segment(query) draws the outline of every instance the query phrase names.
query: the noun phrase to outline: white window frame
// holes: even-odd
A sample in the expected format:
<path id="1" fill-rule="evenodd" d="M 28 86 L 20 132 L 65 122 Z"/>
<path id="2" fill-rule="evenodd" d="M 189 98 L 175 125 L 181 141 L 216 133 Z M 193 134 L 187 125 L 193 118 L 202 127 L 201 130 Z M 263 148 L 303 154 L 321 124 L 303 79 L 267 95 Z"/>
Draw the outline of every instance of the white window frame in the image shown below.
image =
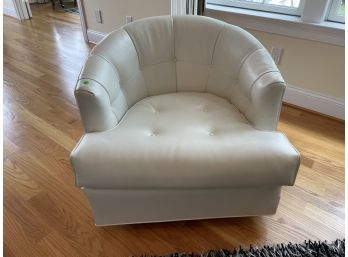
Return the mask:
<path id="1" fill-rule="evenodd" d="M 215 4 L 240 8 L 256 10 L 268 12 L 278 13 L 291 15 L 300 16 L 302 12 L 304 0 L 301 0 L 298 8 L 289 7 L 285 6 L 269 4 L 260 3 L 248 2 L 244 2 L 236 0 L 207 0 L 208 5 L 209 4 Z"/>
<path id="2" fill-rule="evenodd" d="M 344 23 L 345 21 L 345 15 L 338 15 L 337 12 L 341 1 L 339 0 L 332 0 L 327 17 L 327 20 L 330 21 Z"/>
<path id="3" fill-rule="evenodd" d="M 211 4 L 207 3 L 205 9 L 205 14 L 206 16 L 222 20 L 229 23 L 248 29 L 282 35 L 286 36 L 327 43 L 339 46 L 345 46 L 345 24 L 337 22 L 333 22 L 325 20 L 321 22 L 317 23 L 303 21 L 303 17 L 268 12 L 248 9 L 238 8 L 230 6 L 226 6 L 217 4 Z M 325 15 L 328 11 L 329 4 L 325 4 Z M 315 4 L 319 0 L 305 0 Z M 308 9 L 312 11 L 314 9 L 310 8 Z"/>
<path id="4" fill-rule="evenodd" d="M 303 16 L 305 1 L 311 1 L 312 3 L 317 0 L 301 0 L 298 8 L 295 8 L 283 6 L 259 3 L 248 2 L 244 2 L 236 0 L 207 0 L 207 4 L 210 4 L 224 6 L 229 6 L 229 7 L 253 10 L 264 12 L 276 13 L 297 16 Z M 326 21 L 333 22 L 345 23 L 345 16 L 337 15 L 337 10 L 340 4 L 340 0 L 330 0 L 329 4 L 325 6 L 318 6 L 318 9 L 323 11 L 324 13 L 322 14 Z M 321 5 L 325 4 L 325 1 L 318 1 Z"/>

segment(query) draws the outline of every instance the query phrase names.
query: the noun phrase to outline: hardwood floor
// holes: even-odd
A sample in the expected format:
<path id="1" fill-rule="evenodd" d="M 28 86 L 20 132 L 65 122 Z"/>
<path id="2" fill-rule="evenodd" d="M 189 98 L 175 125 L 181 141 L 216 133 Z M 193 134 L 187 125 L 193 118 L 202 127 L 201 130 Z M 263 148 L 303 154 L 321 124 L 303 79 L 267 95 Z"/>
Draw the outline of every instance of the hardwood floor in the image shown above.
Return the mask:
<path id="1" fill-rule="evenodd" d="M 82 126 L 73 94 L 73 89 L 82 64 L 92 46 L 84 43 L 78 17 L 71 14 L 53 12 L 49 6 L 42 5 L 32 9 L 34 20 L 21 22 L 9 17 L 4 17 L 4 215 L 4 256 L 10 257 L 45 256 L 126 256 L 143 254 L 162 254 L 175 251 L 192 251 L 199 252 L 214 248 L 232 248 L 242 246 L 270 244 L 292 241 L 299 242 L 309 239 L 314 240 L 331 240 L 344 237 L 344 123 L 284 105 L 279 126 L 279 130 L 284 132 L 302 154 L 302 162 L 295 186 L 284 188 L 277 215 L 266 217 L 238 218 L 212 220 L 172 222 L 168 223 L 103 227 L 95 227 L 91 214 L 91 209 L 83 193 L 74 186 L 74 179 L 69 160 L 69 153 L 83 132 Z"/>

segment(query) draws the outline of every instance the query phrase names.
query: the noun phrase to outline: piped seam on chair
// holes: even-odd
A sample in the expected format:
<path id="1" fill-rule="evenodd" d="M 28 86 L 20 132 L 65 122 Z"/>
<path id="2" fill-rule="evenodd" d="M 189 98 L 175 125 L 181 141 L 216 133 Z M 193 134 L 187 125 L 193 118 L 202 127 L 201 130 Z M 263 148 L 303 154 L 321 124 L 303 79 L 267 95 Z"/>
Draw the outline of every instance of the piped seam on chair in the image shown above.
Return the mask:
<path id="1" fill-rule="evenodd" d="M 112 107 L 113 109 L 114 108 L 113 103 L 117 100 L 122 97 L 121 93 L 120 95 L 119 93 L 118 96 L 113 100 L 115 101 L 111 102 L 111 104 L 112 108 L 111 109 L 113 112 Z M 114 113 L 117 118 L 118 122 L 120 122 L 120 120 L 124 115 L 123 113 L 123 115 L 120 119 L 115 112 Z M 124 96 L 124 94 L 123 94 L 123 98 L 126 100 Z"/>
<path id="2" fill-rule="evenodd" d="M 213 60 L 216 48 L 217 43 L 221 35 L 222 31 L 226 28 L 226 24 L 225 23 L 219 31 L 215 40 L 213 47 L 212 55 L 211 56 L 210 65 L 212 65 Z"/>
<path id="3" fill-rule="evenodd" d="M 207 92 L 207 90 L 209 79 L 211 75 L 212 65 L 215 52 L 217 43 L 220 37 L 223 30 L 224 30 L 226 26 L 225 23 L 219 31 L 215 40 L 213 47 L 213 49 L 210 62 L 209 67 L 209 71 L 205 85 L 204 92 Z"/>
<path id="4" fill-rule="evenodd" d="M 249 93 L 249 96 L 254 86 L 260 78 L 261 79 L 264 75 L 275 72 L 278 73 L 280 72 L 277 70 L 268 70 L 263 72 L 253 81 L 253 82 L 249 89 L 248 95 Z M 281 81 L 275 81 L 277 82 L 272 82 L 270 85 L 277 83 L 281 83 Z"/>
<path id="5" fill-rule="evenodd" d="M 138 50 L 134 41 L 132 37 L 127 30 L 128 29 L 123 28 L 123 29 L 126 33 L 130 39 L 136 52 L 138 61 L 139 69 L 139 71 L 141 71 L 143 66 L 140 63 L 140 56 Z M 149 96 L 149 88 L 147 84 L 147 81 L 144 79 L 146 91 L 147 91 L 147 96 Z"/>
<path id="6" fill-rule="evenodd" d="M 121 81 L 119 75 L 118 71 L 114 64 L 108 60 L 105 56 L 98 54 L 93 54 L 95 53 L 91 54 L 92 55 L 97 56 L 103 59 L 108 63 L 110 64 L 115 73 L 118 78 L 119 82 Z M 121 90 L 123 94 L 125 94 L 123 89 L 121 85 L 121 82 L 120 84 L 120 92 Z M 129 109 L 129 104 L 127 100 L 126 98 L 127 106 Z"/>
<path id="7" fill-rule="evenodd" d="M 93 81 L 102 87 L 107 94 L 109 98 L 110 106 L 110 111 L 112 112 L 116 119 L 116 124 L 117 124 L 119 120 L 117 116 L 112 109 L 111 106 L 112 101 L 109 93 L 103 85 L 94 79 L 88 78 L 81 78 L 78 80 L 85 79 L 91 80 Z M 92 92 L 82 89 L 78 89 L 74 91 L 77 93 L 77 92 L 86 93 L 94 96 L 96 95 Z"/>
<path id="8" fill-rule="evenodd" d="M 74 93 L 77 89 L 77 87 L 80 80 L 80 77 L 85 66 L 85 64 L 80 70 L 77 81 L 76 82 L 74 89 Z M 89 58 L 90 54 L 89 56 L 86 58 Z"/>
<path id="9" fill-rule="evenodd" d="M 120 187 L 116 186 L 110 187 L 109 186 L 105 187 L 98 186 L 82 185 L 77 186 L 79 187 L 83 187 L 88 189 L 97 190 L 114 190 L 119 191 L 117 190 L 138 191 L 144 191 L 148 190 L 150 191 L 157 190 L 165 192 L 165 191 L 182 190 L 200 190 L 213 191 L 218 190 L 251 189 L 266 189 L 271 187 L 274 188 L 280 188 L 283 186 L 288 186 L 285 184 L 275 184 L 269 183 L 271 184 L 263 184 L 255 186 L 229 186 L 215 187 L 201 186 L 193 187 L 189 186 L 179 187 L 154 186 L 136 187 Z"/>
<path id="10" fill-rule="evenodd" d="M 256 48 L 254 49 L 245 55 L 240 64 L 238 68 L 238 70 L 236 74 L 237 79 L 239 76 L 239 74 L 243 65 L 248 58 L 257 51 L 262 50 L 264 50 L 264 48 Z"/>
<path id="11" fill-rule="evenodd" d="M 119 81 L 120 81 L 119 73 L 117 69 L 114 64 L 107 59 L 104 55 L 100 54 L 91 53 L 90 56 L 95 56 L 100 58 L 107 62 L 109 65 L 110 63 L 110 65 L 115 73 Z"/>
<path id="12" fill-rule="evenodd" d="M 277 118 L 276 121 L 273 122 L 276 124 L 272 124 L 273 129 L 260 129 L 256 128 L 252 122 L 243 114 L 245 118 L 249 121 L 250 124 L 252 124 L 253 128 L 256 130 L 270 132 L 276 132 L 276 126 L 278 122 L 280 114 L 280 112 L 281 108 L 278 108 Z M 272 86 L 280 83 L 282 84 L 286 84 L 283 82 L 276 81 L 278 82 L 274 82 L 272 83 L 266 85 L 268 86 Z M 252 106 L 252 104 L 249 104 L 249 105 L 245 111 L 247 114 Z M 280 102 L 281 105 L 282 101 L 282 99 Z M 285 91 L 284 89 L 283 93 L 283 95 Z"/>
<path id="13" fill-rule="evenodd" d="M 74 174 L 75 180 L 75 186 L 79 186 L 78 180 L 77 173 L 75 170 L 74 166 L 72 162 L 72 158 L 71 157 L 76 150 L 77 152 L 77 150 L 79 147 L 82 141 L 86 135 L 87 134 L 83 134 L 82 136 L 77 143 L 72 151 L 70 155 L 70 158 L 69 158 L 72 169 Z"/>
<path id="14" fill-rule="evenodd" d="M 173 48 L 174 60 L 174 67 L 175 79 L 176 91 L 174 92 L 178 92 L 178 84 L 177 80 L 178 82 L 177 75 L 177 66 L 176 49 L 176 45 L 175 43 L 176 41 L 174 25 L 174 20 L 173 16 L 171 16 L 171 20 L 173 37 L 173 42 L 174 50 Z"/>
<path id="15" fill-rule="evenodd" d="M 113 100 L 112 101 L 111 96 L 107 89 L 99 82 L 96 80 L 92 78 L 86 77 L 82 77 L 78 80 L 89 80 L 93 81 L 102 87 L 107 94 L 109 98 L 110 102 L 114 101 Z M 81 89 L 82 90 L 86 91 L 87 90 Z M 77 91 L 80 90 L 79 88 Z"/>
<path id="16" fill-rule="evenodd" d="M 92 92 L 82 89 L 78 89 L 74 91 L 75 97 L 77 93 L 79 93 L 86 94 L 91 96 L 95 96 L 96 95 Z"/>

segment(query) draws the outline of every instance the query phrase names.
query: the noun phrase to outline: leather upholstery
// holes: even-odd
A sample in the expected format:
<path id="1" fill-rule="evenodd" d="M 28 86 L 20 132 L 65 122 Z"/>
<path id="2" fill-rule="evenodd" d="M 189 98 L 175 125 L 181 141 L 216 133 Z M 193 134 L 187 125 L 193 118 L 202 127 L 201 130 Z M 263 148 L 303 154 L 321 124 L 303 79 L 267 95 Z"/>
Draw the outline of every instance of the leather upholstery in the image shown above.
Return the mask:
<path id="1" fill-rule="evenodd" d="M 93 212 L 95 223 L 98 226 L 128 224 L 165 221 L 184 220 L 230 217 L 270 215 L 275 213 L 278 206 L 281 191 L 279 187 L 263 187 L 259 188 L 229 188 L 207 189 L 146 189 L 104 189 L 84 188 L 82 189 L 90 201 Z"/>
<path id="2" fill-rule="evenodd" d="M 149 18 L 131 23 L 110 34 L 93 49 L 81 73 L 75 92 L 86 133 L 72 153 L 71 158 L 76 177 L 76 184 L 81 187 L 111 189 L 168 188 L 224 188 L 257 187 L 290 185 L 294 183 L 299 164 L 299 154 L 282 134 L 275 132 L 277 126 L 285 83 L 272 59 L 262 45 L 249 33 L 235 26 L 206 17 L 188 16 L 164 16 Z"/>
<path id="3" fill-rule="evenodd" d="M 240 112 L 226 100 L 208 93 L 192 93 L 184 92 L 148 97 L 138 102 L 130 109 L 116 128 L 103 132 L 86 134 L 72 155 L 73 165 L 76 171 L 76 185 L 92 188 L 124 189 L 133 188 L 222 188 L 257 187 L 277 185 L 293 185 L 298 167 L 298 154 L 282 133 L 255 130 Z"/>
<path id="4" fill-rule="evenodd" d="M 208 92 L 227 99 L 240 110 L 256 129 L 269 130 L 275 130 L 278 120 L 282 96 L 285 88 L 285 83 L 273 61 L 265 49 L 252 35 L 238 27 L 210 18 L 199 16 L 163 16 L 149 18 L 131 23 L 110 34 L 99 44 L 93 50 L 84 67 L 77 84 L 75 93 L 86 132 L 102 131 L 110 129 L 116 125 L 128 109 L 140 100 L 149 96 L 177 92 Z M 110 99 L 110 103 L 98 104 L 99 100 L 89 100 L 93 96 L 86 97 L 86 91 L 91 93 L 94 89 L 90 90 L 83 84 L 86 79 L 91 80 L 103 87 Z M 93 119 L 89 114 L 88 109 L 94 109 Z M 99 121 L 101 116 L 106 117 L 108 122 Z"/>

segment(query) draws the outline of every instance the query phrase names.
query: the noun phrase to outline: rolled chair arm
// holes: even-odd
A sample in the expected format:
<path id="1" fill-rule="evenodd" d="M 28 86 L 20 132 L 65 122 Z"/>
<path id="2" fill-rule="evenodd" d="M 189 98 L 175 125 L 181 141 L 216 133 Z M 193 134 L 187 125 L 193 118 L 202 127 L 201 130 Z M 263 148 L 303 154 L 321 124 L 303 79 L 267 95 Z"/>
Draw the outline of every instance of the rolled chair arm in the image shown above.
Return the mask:
<path id="1" fill-rule="evenodd" d="M 285 84 L 282 80 L 279 72 L 272 72 L 267 74 L 266 74 L 256 81 L 252 89 L 250 98 L 251 100 L 250 104 L 245 113 L 247 119 L 252 122 L 253 126 L 257 129 L 261 130 L 265 130 L 276 131 L 282 104 L 282 100 L 285 89 Z"/>
<path id="2" fill-rule="evenodd" d="M 86 133 L 100 131 L 104 131 L 115 127 L 128 109 L 128 105 L 126 101 L 123 93 L 119 85 L 119 79 L 117 71 L 112 64 L 102 57 L 97 55 L 90 55 L 80 74 L 75 90 L 75 96 L 80 112 L 82 120 Z"/>
<path id="3" fill-rule="evenodd" d="M 272 131 L 276 130 L 281 109 L 283 95 L 285 90 L 285 83 L 278 69 L 266 49 L 262 48 L 254 51 L 245 58 L 241 67 L 238 78 L 238 84 L 236 98 L 231 100 L 233 101 L 244 115 L 256 129 L 263 130 L 268 130 Z"/>
<path id="4" fill-rule="evenodd" d="M 90 132 L 101 131 L 107 130 L 113 127 L 117 124 L 117 119 L 115 115 L 111 109 L 111 104 L 109 96 L 105 89 L 98 83 L 94 81 L 87 79 L 82 79 L 78 81 L 78 83 L 75 92 L 75 96 L 80 112 L 83 124 L 86 132 Z"/>

